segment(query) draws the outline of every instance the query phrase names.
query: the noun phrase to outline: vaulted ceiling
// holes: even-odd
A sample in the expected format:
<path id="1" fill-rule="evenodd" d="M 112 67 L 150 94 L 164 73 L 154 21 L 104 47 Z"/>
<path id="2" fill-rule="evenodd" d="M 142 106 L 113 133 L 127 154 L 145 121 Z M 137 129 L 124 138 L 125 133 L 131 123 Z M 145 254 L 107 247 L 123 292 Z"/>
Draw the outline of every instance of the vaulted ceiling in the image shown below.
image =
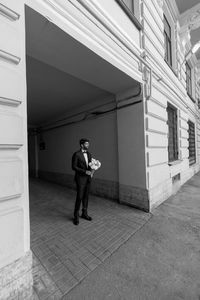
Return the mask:
<path id="1" fill-rule="evenodd" d="M 180 15 L 180 20 L 181 26 L 185 28 L 185 30 L 189 30 L 190 34 L 190 38 L 191 46 L 194 46 L 199 40 L 200 42 L 200 0 L 176 0 L 176 2 Z M 196 57 L 200 62 L 200 48 L 196 53 Z"/>

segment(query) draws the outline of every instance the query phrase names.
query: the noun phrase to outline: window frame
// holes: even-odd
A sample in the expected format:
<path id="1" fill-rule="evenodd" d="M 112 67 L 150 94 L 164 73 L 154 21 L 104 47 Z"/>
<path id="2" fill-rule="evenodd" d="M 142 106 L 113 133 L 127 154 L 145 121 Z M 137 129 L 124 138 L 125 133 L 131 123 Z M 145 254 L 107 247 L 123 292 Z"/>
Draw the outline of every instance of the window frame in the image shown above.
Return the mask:
<path id="1" fill-rule="evenodd" d="M 195 130 L 195 123 L 189 120 L 188 121 L 188 145 L 189 157 L 188 155 L 189 162 L 189 166 L 191 166 L 196 163 L 196 147 Z M 191 152 L 195 154 L 193 155 L 191 155 Z M 192 131 L 192 135 L 191 133 Z"/>
<path id="2" fill-rule="evenodd" d="M 188 62 L 186 62 L 185 65 L 186 69 L 185 74 L 186 72 L 186 89 L 189 96 L 192 97 L 192 69 Z"/>
<path id="3" fill-rule="evenodd" d="M 165 14 L 163 14 L 164 34 L 164 36 L 165 58 L 166 63 L 172 68 L 173 68 L 172 53 L 172 29 L 167 18 Z M 167 24 L 167 25 L 169 28 L 170 35 L 168 35 L 165 24 Z"/>
<path id="4" fill-rule="evenodd" d="M 168 103 L 167 106 L 167 112 L 168 118 L 167 122 L 168 126 L 168 162 L 169 164 L 175 162 L 173 161 L 177 161 L 179 159 L 179 155 L 178 138 L 178 111 L 176 107 L 175 107 L 170 103 Z M 169 114 L 171 111 L 173 114 L 172 119 L 173 119 L 171 124 L 170 121 Z M 171 137 L 171 128 L 173 132 L 172 135 Z M 171 141 L 172 139 L 173 143 L 171 145 Z M 173 157 L 171 157 L 171 155 L 173 152 Z"/>
<path id="5" fill-rule="evenodd" d="M 143 26 L 142 25 L 138 20 L 133 11 L 132 12 L 126 4 L 125 4 L 123 0 L 115 0 L 120 6 L 129 18 L 134 24 L 138 30 L 141 30 L 139 31 L 143 30 Z M 136 0 L 132 0 L 133 2 L 133 7 L 135 7 L 134 2 Z"/>

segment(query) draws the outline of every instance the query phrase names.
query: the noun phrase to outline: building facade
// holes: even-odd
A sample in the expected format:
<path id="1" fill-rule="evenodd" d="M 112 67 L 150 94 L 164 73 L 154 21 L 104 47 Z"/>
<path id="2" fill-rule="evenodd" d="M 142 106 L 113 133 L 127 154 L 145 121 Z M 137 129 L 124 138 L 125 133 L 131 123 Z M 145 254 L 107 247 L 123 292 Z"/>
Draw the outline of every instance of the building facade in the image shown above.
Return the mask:
<path id="1" fill-rule="evenodd" d="M 192 44 L 189 31 L 199 28 L 198 4 L 184 13 L 180 13 L 176 1 L 148 0 L 67 0 L 1 0 L 0 7 L 1 38 L 0 43 L 0 115 L 0 240 L 0 294 L 3 299 L 10 299 L 14 289 L 31 287 L 31 265 L 28 178 L 28 170 L 30 175 L 73 187 L 73 174 L 71 168 L 71 156 L 78 146 L 78 140 L 82 137 L 90 138 L 92 154 L 102 162 L 102 167 L 93 180 L 92 193 L 118 201 L 149 212 L 174 193 L 192 176 L 199 171 L 200 161 L 200 117 L 198 103 L 200 96 L 200 65 L 196 56 L 191 54 Z"/>

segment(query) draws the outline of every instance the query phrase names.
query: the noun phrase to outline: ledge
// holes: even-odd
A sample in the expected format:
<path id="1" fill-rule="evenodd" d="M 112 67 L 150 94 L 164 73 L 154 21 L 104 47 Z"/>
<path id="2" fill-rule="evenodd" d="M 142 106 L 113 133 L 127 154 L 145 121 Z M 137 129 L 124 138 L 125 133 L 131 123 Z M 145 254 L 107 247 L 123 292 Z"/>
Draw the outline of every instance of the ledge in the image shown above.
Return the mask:
<path id="1" fill-rule="evenodd" d="M 169 162 L 168 161 L 168 165 L 171 167 L 174 167 L 172 166 L 180 164 L 183 160 L 175 160 L 177 161 Z"/>
<path id="2" fill-rule="evenodd" d="M 9 106 L 13 106 L 15 107 L 20 105 L 21 103 L 21 101 L 17 100 L 4 97 L 1 97 L 0 95 L 0 104 Z"/>
<path id="3" fill-rule="evenodd" d="M 15 149 L 13 150 L 18 149 L 24 145 L 21 144 L 0 144 L 0 150 L 8 150 Z"/>
<path id="4" fill-rule="evenodd" d="M 180 160 L 180 159 L 169 163 L 168 164 L 170 168 L 170 176 L 171 178 L 175 176 L 180 173 L 181 173 L 181 162 L 184 160 Z"/>
<path id="5" fill-rule="evenodd" d="M 177 73 L 173 68 L 173 66 L 171 66 L 165 59 L 165 62 L 167 65 L 177 78 L 178 78 L 178 74 Z"/>
<path id="6" fill-rule="evenodd" d="M 125 4 L 123 1 L 124 0 L 115 0 L 121 7 L 127 15 L 137 28 L 139 30 L 143 30 L 143 26 L 142 25 L 137 19 L 135 16 Z"/>
<path id="7" fill-rule="evenodd" d="M 191 95 L 187 92 L 188 97 L 192 100 L 193 103 L 196 103 L 195 99 L 191 96 L 193 95 Z"/>
<path id="8" fill-rule="evenodd" d="M 0 58 L 15 64 L 18 65 L 21 59 L 18 57 L 14 55 L 0 49 Z"/>
<path id="9" fill-rule="evenodd" d="M 1 14 L 6 17 L 13 21 L 15 21 L 19 19 L 20 17 L 20 15 L 7 7 L 2 4 L 0 4 L 0 14 Z"/>
<path id="10" fill-rule="evenodd" d="M 22 194 L 20 193 L 16 194 L 13 195 L 0 197 L 0 202 L 11 200 L 13 199 L 20 198 Z"/>

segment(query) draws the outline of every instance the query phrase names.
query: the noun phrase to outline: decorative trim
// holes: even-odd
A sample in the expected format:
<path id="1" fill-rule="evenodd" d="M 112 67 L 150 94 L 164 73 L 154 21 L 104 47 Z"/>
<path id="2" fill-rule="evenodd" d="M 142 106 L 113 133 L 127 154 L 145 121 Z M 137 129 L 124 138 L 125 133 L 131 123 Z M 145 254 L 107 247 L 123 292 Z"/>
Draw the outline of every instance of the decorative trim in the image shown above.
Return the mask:
<path id="1" fill-rule="evenodd" d="M 4 97 L 0 97 L 0 104 L 9 106 L 13 106 L 15 107 L 20 105 L 21 103 L 21 101 L 8 98 Z"/>
<path id="2" fill-rule="evenodd" d="M 0 144 L 0 150 L 10 150 L 8 149 L 13 150 L 18 149 L 24 145 L 20 144 Z"/>
<path id="3" fill-rule="evenodd" d="M 168 161 L 158 163 L 150 164 L 149 165 L 149 160 L 148 163 L 148 168 L 151 169 L 155 168 L 155 167 L 168 164 Z"/>
<path id="4" fill-rule="evenodd" d="M 166 105 L 164 105 L 164 104 L 160 102 L 156 99 L 153 97 L 151 97 L 151 101 L 155 103 L 161 107 L 165 109 L 166 109 Z"/>
<path id="5" fill-rule="evenodd" d="M 147 116 L 149 116 L 161 121 L 165 122 L 166 124 L 167 120 L 167 119 L 152 112 L 148 112 L 147 110 Z"/>
<path id="6" fill-rule="evenodd" d="M 0 202 L 11 200 L 17 198 L 18 198 L 23 194 L 19 193 L 21 194 L 16 194 L 4 197 L 0 197 Z"/>
<path id="7" fill-rule="evenodd" d="M 19 20 L 20 16 L 20 15 L 7 7 L 2 4 L 0 4 L 0 14 L 1 14 L 9 19 L 13 21 Z"/>
<path id="8" fill-rule="evenodd" d="M 137 19 L 131 10 L 127 7 L 123 1 L 124 0 L 115 0 L 121 7 L 123 10 L 134 24 L 137 28 L 139 30 L 143 30 L 143 26 L 141 24 Z"/>
<path id="9" fill-rule="evenodd" d="M 156 130 L 147 128 L 146 129 L 147 134 L 148 132 L 158 134 L 163 136 L 167 136 L 168 133 L 159 131 L 160 130 Z"/>
<path id="10" fill-rule="evenodd" d="M 21 59 L 18 57 L 5 51 L 1 50 L 0 51 L 0 58 L 8 61 L 17 65 L 17 63 L 18 65 Z"/>

